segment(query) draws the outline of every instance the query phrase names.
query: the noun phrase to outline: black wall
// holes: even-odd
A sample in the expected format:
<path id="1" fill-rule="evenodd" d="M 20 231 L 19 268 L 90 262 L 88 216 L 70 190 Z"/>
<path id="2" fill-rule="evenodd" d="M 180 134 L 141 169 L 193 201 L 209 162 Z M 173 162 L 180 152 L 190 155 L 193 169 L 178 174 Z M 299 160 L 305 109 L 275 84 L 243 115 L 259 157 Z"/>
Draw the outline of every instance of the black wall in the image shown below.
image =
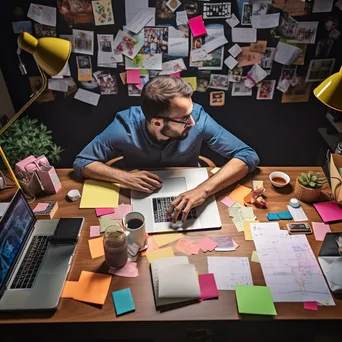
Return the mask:
<path id="1" fill-rule="evenodd" d="M 325 124 L 327 108 L 316 99 L 312 93 L 308 103 L 295 103 L 281 104 L 282 93 L 276 89 L 273 100 L 267 101 L 256 101 L 256 89 L 253 89 L 253 97 L 231 97 L 231 88 L 226 94 L 225 107 L 209 107 L 209 90 L 205 93 L 195 92 L 193 100 L 201 104 L 216 121 L 250 145 L 257 151 L 261 159 L 261 165 L 315 165 L 320 151 L 327 147 L 316 130 Z M 77 153 L 112 121 L 115 113 L 130 106 L 139 104 L 140 97 L 128 97 L 127 90 L 118 77 L 119 95 L 102 96 L 97 107 L 91 106 L 73 99 L 73 94 L 65 99 L 62 93 L 56 93 L 56 100 L 48 103 L 35 103 L 25 112 L 32 117 L 36 117 L 48 126 L 53 132 L 54 141 L 66 150 L 61 154 L 62 160 L 56 167 L 71 167 Z M 16 53 L 16 36 L 13 32 L 12 20 L 23 20 L 27 18 L 15 18 L 12 12 L 13 6 L 22 5 L 26 14 L 30 1 L 5 3 L 1 15 L 2 31 L 0 60 L 3 73 L 14 105 L 17 110 L 27 101 L 31 92 L 28 77 L 39 75 L 30 55 L 23 53 L 22 58 L 28 69 L 29 76 L 22 76 L 19 71 Z M 80 28 L 94 31 L 95 42 L 94 56 L 92 56 L 93 72 L 97 70 L 96 52 L 97 48 L 96 34 L 101 33 L 115 34 L 125 23 L 125 7 L 124 0 L 112 0 L 115 19 L 115 25 L 105 26 L 77 25 L 73 28 Z M 319 13 L 304 17 L 294 17 L 299 21 L 320 21 L 316 42 L 324 32 L 324 22 L 330 13 Z M 334 73 L 339 69 L 342 59 L 341 36 L 335 43 L 328 58 L 336 58 Z M 310 61 L 314 54 L 316 45 L 308 45 L 304 66 L 298 66 L 297 75 L 305 75 Z M 57 34 L 72 34 L 72 28 L 58 13 L 57 22 Z M 268 47 L 275 47 L 278 40 L 273 40 L 267 30 L 258 30 L 258 39 L 268 39 Z M 229 42 L 225 47 L 225 59 L 228 54 L 227 50 L 232 46 L 230 28 L 223 19 L 217 22 L 225 25 L 225 35 Z M 224 160 L 205 146 L 202 152 L 221 166 Z M 73 78 L 77 83 L 76 54 L 72 54 L 69 62 Z M 272 73 L 267 79 L 279 79 L 282 66 L 274 61 Z M 56 0 L 35 0 L 40 4 L 56 6 Z M 182 72 L 182 76 L 196 75 L 197 68 L 188 68 L 187 72 Z M 339 16 L 342 22 L 342 12 L 334 6 L 332 14 Z M 117 75 L 125 69 L 122 65 L 113 70 Z M 232 1 L 233 12 L 238 15 L 236 3 Z M 225 65 L 223 70 L 216 73 L 228 73 Z M 215 22 L 212 20 L 206 20 L 207 25 Z M 156 24 L 161 24 L 166 22 L 156 20 Z M 244 74 L 252 67 L 247 66 Z M 238 44 L 245 47 L 250 44 Z M 188 59 L 184 60 L 188 66 Z M 318 84 L 314 83 L 312 89 Z M 174 24 L 175 20 L 169 22 Z"/>

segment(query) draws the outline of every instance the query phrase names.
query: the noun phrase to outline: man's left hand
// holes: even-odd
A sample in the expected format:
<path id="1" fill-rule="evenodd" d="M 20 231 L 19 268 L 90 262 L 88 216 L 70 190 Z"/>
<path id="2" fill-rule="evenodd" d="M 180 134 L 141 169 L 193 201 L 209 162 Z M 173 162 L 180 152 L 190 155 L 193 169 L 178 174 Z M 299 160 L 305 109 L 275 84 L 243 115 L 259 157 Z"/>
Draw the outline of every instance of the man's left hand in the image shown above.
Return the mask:
<path id="1" fill-rule="evenodd" d="M 173 212 L 172 221 L 175 224 L 177 220 L 180 213 L 182 212 L 182 220 L 184 223 L 191 209 L 200 205 L 205 201 L 208 196 L 207 192 L 200 187 L 187 191 L 179 195 L 170 205 L 167 212 L 167 216 L 171 216 Z"/>

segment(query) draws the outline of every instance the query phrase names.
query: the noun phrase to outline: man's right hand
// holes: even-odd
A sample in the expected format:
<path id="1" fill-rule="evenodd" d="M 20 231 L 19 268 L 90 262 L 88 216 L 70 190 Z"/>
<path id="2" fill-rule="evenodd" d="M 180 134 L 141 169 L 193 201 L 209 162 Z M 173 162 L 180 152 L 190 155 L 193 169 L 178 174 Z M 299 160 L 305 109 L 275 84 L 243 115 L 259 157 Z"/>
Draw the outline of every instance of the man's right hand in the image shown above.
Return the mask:
<path id="1" fill-rule="evenodd" d="M 131 189 L 147 193 L 151 193 L 158 189 L 162 187 L 162 179 L 158 175 L 151 173 L 147 171 L 132 171 L 130 172 L 125 172 L 125 176 L 120 179 L 120 183 L 126 187 Z"/>

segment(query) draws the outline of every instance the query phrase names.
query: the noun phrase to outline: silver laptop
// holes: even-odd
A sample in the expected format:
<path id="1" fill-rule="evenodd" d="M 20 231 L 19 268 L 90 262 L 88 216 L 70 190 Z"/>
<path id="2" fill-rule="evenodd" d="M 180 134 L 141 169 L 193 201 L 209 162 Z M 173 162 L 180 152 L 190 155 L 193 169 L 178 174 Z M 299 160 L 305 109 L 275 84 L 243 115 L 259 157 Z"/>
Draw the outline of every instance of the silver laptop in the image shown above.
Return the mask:
<path id="1" fill-rule="evenodd" d="M 48 237 L 53 234 L 57 226 L 66 223 L 79 226 L 79 235 L 85 218 L 44 220 L 37 221 L 20 188 L 16 193 L 1 220 L 0 225 L 0 311 L 29 310 L 53 310 L 57 309 L 60 297 L 64 284 L 75 250 L 76 244 L 51 244 Z"/>
<path id="2" fill-rule="evenodd" d="M 222 226 L 218 209 L 215 197 L 211 196 L 200 206 L 192 209 L 189 214 L 187 220 L 183 223 L 179 217 L 176 224 L 173 224 L 171 218 L 166 216 L 167 209 L 172 201 L 180 194 L 186 191 L 194 188 L 203 182 L 209 177 L 205 168 L 193 168 L 195 169 L 174 170 L 152 171 L 163 179 L 163 186 L 159 191 L 149 195 L 136 191 L 131 191 L 131 201 L 133 210 L 142 213 L 145 217 L 145 225 L 147 233 L 153 233 L 179 231 L 198 230 L 216 228 L 221 228 Z"/>

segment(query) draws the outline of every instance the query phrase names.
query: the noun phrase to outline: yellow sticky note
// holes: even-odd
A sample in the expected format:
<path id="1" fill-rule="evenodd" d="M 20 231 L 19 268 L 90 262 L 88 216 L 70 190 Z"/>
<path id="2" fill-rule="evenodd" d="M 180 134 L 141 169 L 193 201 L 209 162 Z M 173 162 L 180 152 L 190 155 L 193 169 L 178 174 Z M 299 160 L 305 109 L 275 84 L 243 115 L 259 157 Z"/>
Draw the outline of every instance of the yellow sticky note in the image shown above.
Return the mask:
<path id="1" fill-rule="evenodd" d="M 104 256 L 104 250 L 103 241 L 103 237 L 99 237 L 99 238 L 92 239 L 88 240 L 88 241 L 90 252 L 92 259 L 99 257 Z"/>
<path id="2" fill-rule="evenodd" d="M 195 77 L 182 77 L 182 79 L 186 81 L 190 84 L 194 91 L 196 91 L 197 87 L 197 78 Z"/>
<path id="3" fill-rule="evenodd" d="M 146 256 L 150 264 L 153 260 L 154 260 L 162 258 L 173 257 L 175 256 L 171 247 L 167 247 L 165 248 L 161 248 L 157 250 L 146 253 Z"/>
<path id="4" fill-rule="evenodd" d="M 264 188 L 263 181 L 255 180 L 253 180 L 253 190 L 255 190 Z"/>
<path id="5" fill-rule="evenodd" d="M 120 226 L 120 224 L 119 222 L 123 220 L 120 220 L 112 219 L 108 217 L 102 216 L 99 221 L 100 225 L 100 232 L 104 232 L 107 228 L 107 227 L 112 225 L 116 226 Z"/>
<path id="6" fill-rule="evenodd" d="M 220 171 L 221 168 L 220 167 L 216 167 L 214 168 L 210 171 L 212 174 L 216 174 L 219 170 Z"/>
<path id="7" fill-rule="evenodd" d="M 108 182 L 99 181 L 95 180 L 85 180 L 83 188 L 82 195 L 80 203 L 80 208 L 113 208 L 118 207 L 119 192 L 119 188 L 118 186 Z"/>
<path id="8" fill-rule="evenodd" d="M 169 234 L 157 234 L 153 236 L 155 241 L 159 247 L 160 247 L 167 244 L 177 240 L 183 237 L 183 234 L 179 233 L 171 233 Z"/>
<path id="9" fill-rule="evenodd" d="M 248 195 L 249 195 L 252 190 L 252 189 L 249 188 L 241 185 L 238 185 L 229 195 L 230 199 L 234 200 L 234 201 L 244 205 L 244 198 Z"/>
<path id="10" fill-rule="evenodd" d="M 244 228 L 245 241 L 246 240 L 253 240 L 253 239 L 250 227 L 250 223 L 257 223 L 260 221 L 245 221 L 243 222 Z"/>
<path id="11" fill-rule="evenodd" d="M 251 261 L 255 262 L 260 263 L 260 261 L 258 255 L 256 251 L 254 251 L 252 252 Z"/>

